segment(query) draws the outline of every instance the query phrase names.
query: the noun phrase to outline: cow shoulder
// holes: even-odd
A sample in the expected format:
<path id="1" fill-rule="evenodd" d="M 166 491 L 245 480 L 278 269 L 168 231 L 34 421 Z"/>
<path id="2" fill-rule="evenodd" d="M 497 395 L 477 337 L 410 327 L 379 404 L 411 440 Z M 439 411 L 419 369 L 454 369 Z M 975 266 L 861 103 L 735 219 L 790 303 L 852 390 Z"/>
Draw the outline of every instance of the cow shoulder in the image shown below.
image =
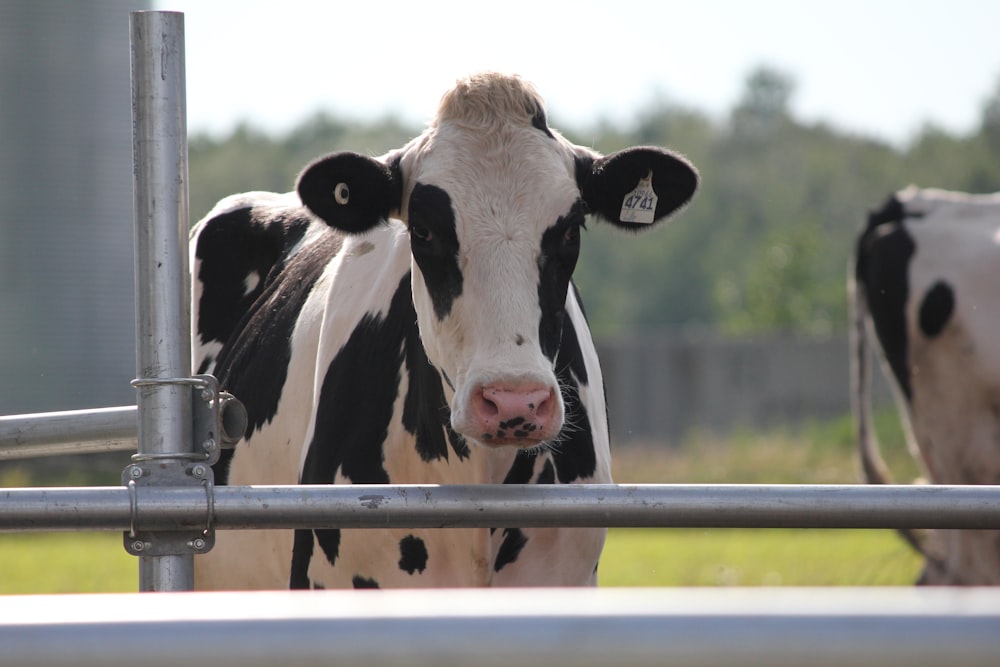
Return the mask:
<path id="1" fill-rule="evenodd" d="M 303 238 L 310 223 L 293 196 L 262 192 L 234 195 L 219 202 L 191 231 L 192 269 L 194 273 L 195 291 L 193 310 L 196 325 L 195 338 L 202 345 L 225 344 L 237 330 L 239 325 L 266 287 L 268 278 L 276 268 L 281 266 L 291 251 Z M 198 360 L 204 367 L 212 360 Z"/>
<path id="2" fill-rule="evenodd" d="M 224 388 L 240 398 L 248 413 L 248 434 L 253 434 L 275 417 L 293 354 L 293 333 L 305 303 L 314 286 L 342 245 L 342 237 L 325 225 L 316 221 L 292 198 L 278 195 L 240 196 L 223 202 L 193 230 L 195 281 L 195 333 L 206 358 L 194 360 L 201 371 L 213 371 Z M 220 482 L 226 482 L 224 472 L 233 453 L 229 450 L 220 462 Z"/>

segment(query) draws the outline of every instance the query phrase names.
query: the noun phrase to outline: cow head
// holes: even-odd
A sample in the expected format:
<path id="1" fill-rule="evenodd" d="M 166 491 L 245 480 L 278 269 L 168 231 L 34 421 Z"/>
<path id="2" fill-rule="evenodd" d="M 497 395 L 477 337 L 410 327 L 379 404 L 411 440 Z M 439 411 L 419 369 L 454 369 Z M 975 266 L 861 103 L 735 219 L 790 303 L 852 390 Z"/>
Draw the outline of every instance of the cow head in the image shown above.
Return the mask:
<path id="1" fill-rule="evenodd" d="M 571 278 L 580 250 L 580 235 L 587 215 L 630 231 L 644 230 L 686 205 L 697 187 L 697 173 L 686 160 L 661 148 L 632 148 L 605 156 L 572 144 L 547 126 L 543 104 L 534 89 L 517 77 L 485 73 L 462 81 L 443 97 L 437 116 L 426 131 L 403 148 L 376 159 L 348 152 L 329 155 L 308 166 L 299 179 L 298 192 L 305 206 L 333 227 L 352 234 L 363 233 L 396 217 L 406 224 L 412 256 L 412 290 L 421 336 L 429 360 L 441 373 L 450 388 L 452 428 L 468 438 L 484 444 L 530 447 L 556 438 L 564 425 L 564 404 L 554 371 Z"/>

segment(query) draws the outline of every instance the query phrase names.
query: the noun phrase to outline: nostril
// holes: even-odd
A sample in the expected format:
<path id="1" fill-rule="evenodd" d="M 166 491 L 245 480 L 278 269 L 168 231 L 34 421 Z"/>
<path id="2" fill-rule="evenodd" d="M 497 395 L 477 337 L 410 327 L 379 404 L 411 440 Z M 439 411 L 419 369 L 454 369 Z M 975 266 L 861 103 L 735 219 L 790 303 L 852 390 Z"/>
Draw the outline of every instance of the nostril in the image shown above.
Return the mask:
<path id="1" fill-rule="evenodd" d="M 552 400 L 553 394 L 550 392 L 548 396 L 537 402 L 534 409 L 534 413 L 537 420 L 544 421 L 550 418 L 553 412 L 554 401 Z"/>
<path id="2" fill-rule="evenodd" d="M 485 389 L 480 392 L 473 394 L 474 408 L 476 414 L 483 418 L 487 418 L 496 417 L 499 413 L 499 408 L 497 404 L 487 396 L 488 390 Z"/>

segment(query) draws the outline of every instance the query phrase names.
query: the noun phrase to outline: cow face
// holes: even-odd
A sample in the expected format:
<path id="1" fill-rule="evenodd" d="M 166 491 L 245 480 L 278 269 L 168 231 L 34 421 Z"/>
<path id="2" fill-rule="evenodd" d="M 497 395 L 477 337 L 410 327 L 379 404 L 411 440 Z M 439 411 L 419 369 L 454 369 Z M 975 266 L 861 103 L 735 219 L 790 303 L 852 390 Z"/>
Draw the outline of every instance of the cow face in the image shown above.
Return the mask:
<path id="1" fill-rule="evenodd" d="M 363 233 L 395 216 L 407 225 L 412 258 L 412 294 L 426 356 L 448 383 L 452 427 L 467 438 L 488 445 L 534 446 L 557 438 L 565 423 L 564 402 L 553 371 L 561 339 L 570 280 L 579 255 L 581 230 L 588 214 L 630 230 L 644 229 L 672 214 L 692 197 L 698 180 L 694 170 L 684 159 L 659 148 L 634 148 L 604 157 L 570 143 L 547 127 L 541 101 L 530 87 L 517 78 L 486 74 L 462 82 L 444 97 L 437 117 L 425 133 L 403 148 L 376 160 L 348 152 L 330 155 L 308 166 L 297 187 L 304 205 L 331 225 L 348 233 Z"/>

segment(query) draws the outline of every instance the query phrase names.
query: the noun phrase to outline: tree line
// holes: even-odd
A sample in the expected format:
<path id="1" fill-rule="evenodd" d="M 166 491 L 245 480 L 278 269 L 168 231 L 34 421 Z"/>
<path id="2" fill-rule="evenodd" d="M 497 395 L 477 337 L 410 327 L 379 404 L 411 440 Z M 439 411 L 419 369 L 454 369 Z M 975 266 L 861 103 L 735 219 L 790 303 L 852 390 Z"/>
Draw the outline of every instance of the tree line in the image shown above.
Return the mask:
<path id="1" fill-rule="evenodd" d="M 905 147 L 795 118 L 789 108 L 796 86 L 791 76 L 765 65 L 748 74 L 740 99 L 722 119 L 664 99 L 648 106 L 628 128 L 600 119 L 588 128 L 565 127 L 556 116 L 550 122 L 573 141 L 605 153 L 636 144 L 663 145 L 686 155 L 701 171 L 702 184 L 696 199 L 680 216 L 663 227 L 632 237 L 598 224 L 589 224 L 576 274 L 595 335 L 606 337 L 684 330 L 743 336 L 777 333 L 820 336 L 844 331 L 847 317 L 845 279 L 854 240 L 869 211 L 880 206 L 891 193 L 910 184 L 976 192 L 1000 191 L 1000 86 L 982 105 L 979 127 L 966 135 L 956 135 L 927 123 Z M 401 146 L 422 130 L 391 116 L 366 122 L 317 114 L 279 138 L 242 124 L 226 137 L 195 135 L 189 142 L 191 216 L 196 220 L 227 194 L 255 190 L 288 191 L 302 166 L 323 153 L 346 149 L 376 155 Z"/>

